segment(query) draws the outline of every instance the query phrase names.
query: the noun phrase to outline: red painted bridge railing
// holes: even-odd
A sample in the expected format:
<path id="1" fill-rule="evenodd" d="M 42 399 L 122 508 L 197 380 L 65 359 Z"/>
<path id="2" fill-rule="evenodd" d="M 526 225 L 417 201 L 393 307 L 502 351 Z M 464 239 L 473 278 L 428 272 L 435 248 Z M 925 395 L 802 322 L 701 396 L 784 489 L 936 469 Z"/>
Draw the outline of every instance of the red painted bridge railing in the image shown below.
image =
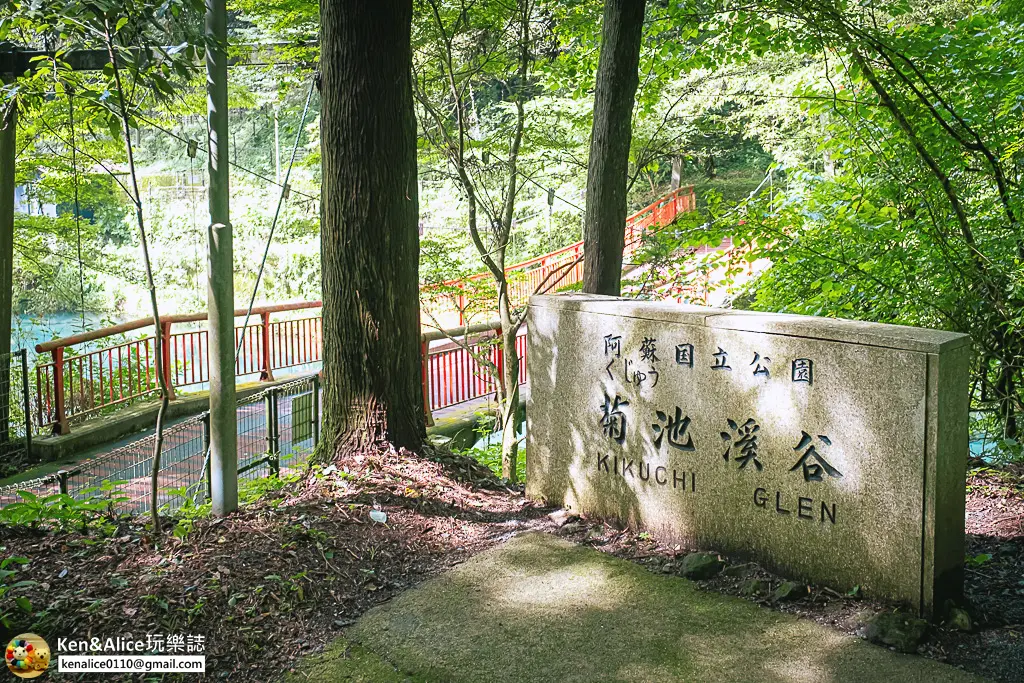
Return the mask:
<path id="1" fill-rule="evenodd" d="M 74 346 L 119 337 L 133 331 L 152 327 L 152 318 L 145 318 L 38 344 L 35 351 L 52 354 L 49 362 L 37 362 L 35 369 L 35 424 L 39 428 L 51 427 L 54 434 L 69 433 L 69 419 L 83 417 L 156 393 L 158 387 L 154 334 L 76 353 Z M 257 376 L 263 380 L 273 380 L 274 371 L 321 361 L 322 323 L 319 315 L 280 320 L 271 319 L 274 313 L 319 309 L 323 303 L 315 301 L 253 307 L 250 325 L 235 327 L 235 345 L 241 344 L 235 367 L 236 377 Z M 164 376 L 173 401 L 176 389 L 198 386 L 209 381 L 208 331 L 204 329 L 180 329 L 181 325 L 205 321 L 207 313 L 162 316 L 158 333 L 162 339 Z M 247 312 L 239 308 L 234 315 L 241 317 Z"/>
<path id="2" fill-rule="evenodd" d="M 484 359 L 492 365 L 497 376 L 501 376 L 504 369 L 504 352 L 500 345 L 495 343 L 500 331 L 500 323 L 494 322 L 468 328 L 466 336 L 460 344 L 448 341 L 450 332 L 433 331 L 424 333 L 422 343 L 425 403 L 432 411 L 493 394 L 496 390 L 494 375 L 480 360 Z M 518 378 L 520 385 L 526 381 L 526 338 L 525 330 L 517 336 L 515 345 L 520 359 Z"/>
<path id="3" fill-rule="evenodd" d="M 73 346 L 116 336 L 153 326 L 151 319 L 143 319 L 39 344 L 36 352 L 51 354 L 51 361 L 36 363 L 35 427 L 57 434 L 70 433 L 70 423 L 158 393 L 153 335 L 74 354 Z M 464 345 L 448 342 L 445 332 L 425 332 L 421 344 L 424 361 L 424 393 L 428 410 L 432 411 L 495 393 L 494 381 L 479 359 L 486 359 L 501 373 L 504 360 L 501 349 L 493 342 L 501 327 L 495 322 L 459 330 Z M 254 307 L 252 324 L 235 326 L 236 347 L 242 341 L 236 361 L 235 376 L 271 381 L 276 371 L 312 364 L 322 360 L 322 318 L 318 315 L 279 320 L 272 319 L 272 314 L 319 309 L 323 304 L 317 301 Z M 208 329 L 175 330 L 173 326 L 206 320 L 206 314 L 163 316 L 160 333 L 163 338 L 165 378 L 173 401 L 179 388 L 198 387 L 209 381 Z M 520 382 L 525 382 L 526 335 L 522 333 L 515 342 L 521 358 Z M 235 310 L 236 316 L 244 316 L 245 310 Z"/>
<path id="4" fill-rule="evenodd" d="M 158 388 L 155 353 L 155 333 L 162 338 L 164 374 L 173 401 L 177 389 L 201 386 L 209 381 L 208 330 L 182 326 L 207 320 L 207 313 L 162 316 L 160 328 L 141 338 L 109 343 L 133 331 L 152 327 L 151 319 L 146 318 L 39 344 L 35 351 L 52 355 L 48 362 L 36 362 L 34 421 L 36 428 L 64 435 L 70 431 L 70 423 L 156 393 Z M 307 365 L 322 361 L 322 320 L 318 314 L 304 316 L 298 312 L 322 308 L 320 300 L 253 307 L 250 325 L 235 327 L 236 376 L 273 380 L 275 371 Z M 495 390 L 491 375 L 478 360 L 483 357 L 500 370 L 504 359 L 500 349 L 492 340 L 493 323 L 464 330 L 467 349 L 455 343 L 442 344 L 443 333 L 424 334 L 424 393 L 428 409 L 435 410 L 491 394 Z M 556 251 L 509 267 L 505 271 L 523 273 L 510 281 L 512 304 L 523 305 L 536 291 L 550 291 L 583 281 L 582 241 Z M 646 233 L 672 222 L 678 214 L 695 210 L 693 186 L 673 191 L 627 218 L 624 253 L 627 258 L 635 252 Z M 525 382 L 526 337 L 523 333 L 515 342 L 521 359 L 520 382 Z M 107 346 L 76 352 L 74 346 L 107 339 Z M 292 314 L 284 319 L 272 319 L 275 312 Z M 460 320 L 466 303 L 457 301 Z M 237 317 L 246 315 L 243 309 L 234 311 Z M 487 277 L 484 273 L 469 279 Z"/>
<path id="5" fill-rule="evenodd" d="M 640 244 L 644 234 L 652 229 L 670 224 L 680 214 L 694 211 L 696 207 L 696 199 L 694 186 L 686 186 L 678 189 L 665 195 L 643 209 L 628 217 L 626 223 L 626 237 L 625 241 L 627 253 L 632 254 Z"/>
<path id="6" fill-rule="evenodd" d="M 505 267 L 506 275 L 518 274 L 509 278 L 509 297 L 513 306 L 524 306 L 533 294 L 553 291 L 583 282 L 583 240 L 545 255 Z M 626 218 L 624 258 L 632 256 L 640 246 L 645 235 L 673 222 L 679 214 L 690 212 L 696 209 L 696 198 L 693 186 L 680 187 Z M 466 296 L 462 294 L 455 296 L 451 303 L 458 311 L 460 324 L 464 324 L 464 312 L 466 308 Z M 480 273 L 467 279 L 473 281 L 489 278 L 489 273 Z M 461 281 L 444 282 L 446 287 L 462 287 Z"/>

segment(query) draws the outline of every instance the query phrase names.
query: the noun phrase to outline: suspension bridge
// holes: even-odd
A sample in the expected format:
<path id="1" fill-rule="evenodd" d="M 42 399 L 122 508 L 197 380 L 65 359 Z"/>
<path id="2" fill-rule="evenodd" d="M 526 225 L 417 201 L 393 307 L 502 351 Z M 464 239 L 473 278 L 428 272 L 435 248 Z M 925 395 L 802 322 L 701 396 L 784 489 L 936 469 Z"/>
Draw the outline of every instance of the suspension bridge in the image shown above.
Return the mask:
<path id="1" fill-rule="evenodd" d="M 155 335 L 162 336 L 164 378 L 173 401 L 179 393 L 206 388 L 209 381 L 209 331 L 203 327 L 207 313 L 163 315 L 159 330 L 153 330 L 152 319 L 145 318 L 37 344 L 30 412 L 35 433 L 61 435 L 70 433 L 74 424 L 154 395 L 157 391 Z M 273 381 L 277 376 L 313 371 L 321 361 L 323 334 L 320 300 L 254 306 L 251 321 L 235 326 L 235 346 L 239 349 L 234 370 L 237 381 Z M 500 369 L 503 361 L 502 350 L 492 342 L 497 327 L 492 323 L 464 327 L 465 300 L 453 293 L 439 316 L 461 326 L 452 332 L 426 328 L 422 336 L 424 398 L 428 411 L 438 410 L 494 393 L 493 378 L 476 359 L 481 353 Z M 513 306 L 525 306 L 531 293 L 554 291 L 581 283 L 583 267 L 583 241 L 506 268 L 510 278 L 510 296 Z M 695 210 L 695 198 L 692 186 L 670 192 L 626 219 L 624 259 L 633 256 L 646 233 L 673 222 L 679 214 Z M 524 333 L 517 338 L 517 349 L 521 358 L 520 381 L 525 381 L 526 338 Z M 451 341 L 450 335 L 468 336 L 469 348 Z M 125 336 L 140 329 L 150 333 L 130 340 Z M 237 309 L 234 315 L 244 317 L 248 309 Z M 470 279 L 478 280 L 489 276 L 482 273 Z"/>
<path id="2" fill-rule="evenodd" d="M 163 316 L 159 330 L 146 318 L 37 344 L 29 398 L 32 430 L 41 435 L 64 436 L 93 419 L 115 415 L 122 409 L 155 397 L 159 389 L 155 360 L 156 335 L 162 336 L 164 378 L 174 401 L 209 387 L 209 331 L 204 326 L 206 313 Z M 239 479 L 246 480 L 297 469 L 305 462 L 319 438 L 320 388 L 316 373 L 322 360 L 323 331 L 320 300 L 263 305 L 234 311 L 237 318 L 248 318 L 235 326 L 236 359 L 234 371 L 237 382 L 263 381 L 268 387 L 243 398 L 237 406 Z M 480 361 L 484 358 L 501 373 L 504 361 L 497 323 L 466 325 L 464 291 L 470 284 L 459 281 L 446 283 L 447 300 L 434 312 L 460 323 L 455 330 L 431 329 L 427 324 L 421 335 L 423 401 L 428 415 L 494 395 L 495 377 Z M 80 497 L 108 482 L 116 481 L 121 506 L 141 513 L 148 509 L 153 435 L 147 435 L 115 448 L 101 448 L 100 454 L 52 474 L 0 488 L 0 504 L 16 501 L 22 490 L 41 495 L 58 492 Z M 203 413 L 167 428 L 160 469 L 158 505 L 179 506 L 186 495 L 209 499 L 208 451 L 210 435 L 209 414 Z M 507 268 L 513 306 L 524 306 L 532 294 L 569 288 L 582 281 L 583 243 L 579 242 Z M 624 259 L 628 262 L 647 234 L 672 223 L 678 216 L 696 208 L 692 186 L 670 192 L 626 219 Z M 527 348 L 525 332 L 516 337 L 520 384 L 526 381 Z M 142 337 L 126 338 L 142 329 Z"/>

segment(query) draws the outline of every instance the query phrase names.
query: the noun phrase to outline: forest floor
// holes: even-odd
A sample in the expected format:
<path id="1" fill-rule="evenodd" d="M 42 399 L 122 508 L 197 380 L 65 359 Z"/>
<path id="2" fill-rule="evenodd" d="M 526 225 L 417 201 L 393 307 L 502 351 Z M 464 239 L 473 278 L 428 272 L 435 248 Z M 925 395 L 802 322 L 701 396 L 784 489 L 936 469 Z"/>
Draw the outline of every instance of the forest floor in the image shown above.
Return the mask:
<path id="1" fill-rule="evenodd" d="M 661 544 L 653 537 L 592 520 L 550 519 L 551 510 L 529 503 L 519 490 L 505 488 L 486 468 L 458 455 L 419 460 L 404 453 L 386 452 L 346 462 L 295 484 L 272 490 L 224 520 L 200 518 L 182 541 L 167 534 L 158 550 L 142 523 L 120 521 L 113 535 L 60 531 L 0 529 L 0 555 L 29 558 L 17 577 L 40 582 L 25 593 L 37 612 L 15 628 L 34 625 L 44 637 L 203 635 L 208 675 L 220 680 L 264 682 L 278 679 L 306 655 L 326 647 L 369 608 L 513 536 L 529 530 L 550 532 L 635 562 L 655 572 L 675 573 L 688 548 Z M 968 559 L 966 590 L 976 628 L 970 634 L 936 625 L 919 653 L 1001 681 L 1021 681 L 1024 670 L 1024 473 L 986 468 L 972 471 L 968 488 Z M 768 598 L 746 598 L 856 635 L 867 615 L 886 609 L 886 605 L 812 586 L 806 598 L 773 604 Z M 753 564 L 736 562 L 715 578 L 700 583 L 704 589 L 735 595 L 748 577 L 762 578 L 774 587 L 783 580 Z"/>
<path id="2" fill-rule="evenodd" d="M 36 611 L 34 627 L 54 648 L 56 635 L 76 638 L 161 635 L 203 636 L 207 675 L 220 680 L 263 682 L 279 679 L 300 657 L 327 644 L 359 615 L 414 584 L 526 529 L 553 529 L 546 510 L 530 505 L 521 493 L 504 488 L 487 468 L 461 456 L 439 456 L 437 460 L 420 459 L 405 453 L 383 452 L 376 456 L 357 458 L 297 484 L 266 492 L 261 498 L 224 519 L 198 519 L 182 541 L 166 533 L 159 550 L 142 522 L 125 522 L 109 537 L 86 533 L 0 528 L 0 556 L 21 556 L 29 559 L 17 577 L 40 582 L 26 594 Z M 26 616 L 3 640 L 29 627 L 30 617 Z"/>
<path id="3" fill-rule="evenodd" d="M 997 681 L 1016 683 L 1024 680 L 1024 465 L 997 470 L 978 461 L 968 475 L 966 509 L 967 556 L 965 566 L 965 606 L 973 622 L 970 633 L 941 624 L 933 625 L 918 653 Z M 755 564 L 735 560 L 714 578 L 701 582 L 706 589 L 742 597 L 775 609 L 817 621 L 849 634 L 863 636 L 867 619 L 892 605 L 836 592 L 826 587 L 810 586 L 804 598 L 773 601 L 772 591 L 787 580 Z M 639 563 L 653 571 L 676 573 L 684 556 L 695 549 L 659 543 L 655 538 L 606 524 L 585 524 L 571 521 L 559 530 L 561 536 Z M 755 596 L 742 596 L 742 588 L 749 579 L 761 579 L 768 589 Z"/>

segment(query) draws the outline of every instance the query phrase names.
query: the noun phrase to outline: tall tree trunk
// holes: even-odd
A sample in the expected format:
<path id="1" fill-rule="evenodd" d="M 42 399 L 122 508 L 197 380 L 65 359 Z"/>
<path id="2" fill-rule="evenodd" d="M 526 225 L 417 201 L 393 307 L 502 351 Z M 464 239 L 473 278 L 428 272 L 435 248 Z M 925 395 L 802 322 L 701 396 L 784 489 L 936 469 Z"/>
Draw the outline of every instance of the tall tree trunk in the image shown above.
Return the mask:
<path id="1" fill-rule="evenodd" d="M 520 399 L 518 378 L 520 365 L 520 359 L 515 343 L 520 326 L 513 321 L 507 297 L 501 297 L 499 309 L 502 331 L 503 362 L 500 380 L 504 388 L 503 407 L 501 412 L 502 424 L 502 477 L 515 483 L 518 479 L 518 433 L 520 429 Z"/>
<path id="2" fill-rule="evenodd" d="M 15 173 L 17 137 L 18 101 L 15 97 L 10 101 L 0 117 L 0 181 L 0 233 L 0 443 L 6 443 L 9 435 L 11 381 L 10 366 L 12 305 L 13 299 L 13 260 Z"/>
<path id="3" fill-rule="evenodd" d="M 639 53 L 646 0 L 608 0 L 604 7 L 601 49 L 596 80 L 594 114 L 589 156 L 586 200 L 583 292 L 618 296 L 620 289 L 624 233 L 629 149 L 631 141 L 631 119 L 638 82 Z"/>
<path id="4" fill-rule="evenodd" d="M 413 112 L 411 30 L 412 0 L 377 0 L 373 2 L 321 0 L 321 148 L 322 152 L 321 253 L 322 263 L 324 382 L 324 445 L 316 458 L 325 462 L 346 452 L 371 450 L 385 443 L 417 450 L 425 442 L 425 422 L 421 376 L 418 258 L 419 254 L 415 116 Z"/>
<path id="5" fill-rule="evenodd" d="M 108 20 L 105 24 L 105 36 L 107 51 L 115 80 L 117 100 L 119 105 L 117 113 L 121 121 L 131 187 L 131 195 L 142 252 L 150 301 L 154 331 L 155 374 L 158 382 L 160 402 L 156 418 L 153 453 L 150 476 L 150 511 L 154 537 L 160 537 L 161 523 L 159 513 L 159 481 L 164 433 L 164 423 L 169 400 L 169 389 L 163 361 L 163 338 L 157 297 L 144 218 L 143 207 L 131 136 L 130 114 L 125 90 L 121 79 L 119 62 L 114 45 L 114 34 Z"/>

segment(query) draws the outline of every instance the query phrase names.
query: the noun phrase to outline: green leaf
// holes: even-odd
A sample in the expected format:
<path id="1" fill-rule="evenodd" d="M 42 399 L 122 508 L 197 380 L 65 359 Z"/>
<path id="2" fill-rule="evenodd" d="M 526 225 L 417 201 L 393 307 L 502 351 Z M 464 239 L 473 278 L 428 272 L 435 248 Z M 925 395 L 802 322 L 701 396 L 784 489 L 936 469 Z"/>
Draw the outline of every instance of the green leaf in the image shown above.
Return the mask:
<path id="1" fill-rule="evenodd" d="M 12 556 L 4 559 L 0 564 L 0 568 L 5 568 L 11 564 L 27 565 L 30 561 L 29 558 L 21 556 Z"/>
<path id="2" fill-rule="evenodd" d="M 966 557 L 966 563 L 971 566 L 978 567 L 983 565 L 992 559 L 992 555 L 987 553 L 984 553 L 973 556 Z"/>

